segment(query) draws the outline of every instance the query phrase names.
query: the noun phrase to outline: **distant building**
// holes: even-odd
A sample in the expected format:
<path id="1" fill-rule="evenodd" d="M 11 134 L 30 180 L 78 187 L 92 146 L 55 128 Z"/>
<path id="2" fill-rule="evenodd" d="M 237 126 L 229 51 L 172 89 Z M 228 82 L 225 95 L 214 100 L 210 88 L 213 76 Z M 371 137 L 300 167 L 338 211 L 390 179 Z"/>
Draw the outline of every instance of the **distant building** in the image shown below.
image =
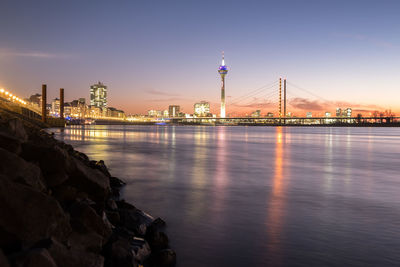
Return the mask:
<path id="1" fill-rule="evenodd" d="M 347 108 L 343 111 L 343 115 L 346 117 L 351 117 L 352 115 L 352 109 L 351 108 Z"/>
<path id="2" fill-rule="evenodd" d="M 336 117 L 341 117 L 342 115 L 342 113 L 341 108 L 337 108 L 336 111 Z"/>
<path id="3" fill-rule="evenodd" d="M 261 111 L 259 110 L 254 111 L 251 115 L 251 117 L 258 117 L 256 118 L 261 117 Z"/>
<path id="4" fill-rule="evenodd" d="M 274 117 L 274 114 L 270 112 L 268 112 L 267 115 L 267 117 Z"/>
<path id="5" fill-rule="evenodd" d="M 168 118 L 169 117 L 169 113 L 168 110 L 164 110 L 163 113 L 163 117 Z"/>
<path id="6" fill-rule="evenodd" d="M 194 115 L 198 117 L 205 117 L 212 116 L 210 112 L 210 103 L 205 101 L 200 101 L 202 102 L 196 103 L 194 105 Z"/>
<path id="7" fill-rule="evenodd" d="M 103 109 L 99 107 L 91 105 L 92 106 L 88 106 L 87 113 L 87 117 L 94 118 L 99 118 L 103 116 Z"/>
<path id="8" fill-rule="evenodd" d="M 331 117 L 331 113 L 329 112 L 325 112 L 325 117 Z"/>
<path id="9" fill-rule="evenodd" d="M 149 110 L 148 112 L 148 116 L 151 117 L 162 117 L 162 111 L 158 110 Z"/>
<path id="10" fill-rule="evenodd" d="M 29 98 L 29 101 L 36 106 L 41 107 L 41 101 L 42 97 L 41 94 L 33 94 L 35 95 L 31 95 Z"/>
<path id="11" fill-rule="evenodd" d="M 180 112 L 180 106 L 178 105 L 170 105 L 168 109 L 169 117 L 178 117 Z"/>
<path id="12" fill-rule="evenodd" d="M 51 103 L 51 112 L 50 114 L 54 116 L 59 116 L 60 114 L 59 115 L 60 109 L 60 100 L 57 98 L 55 98 Z"/>
<path id="13" fill-rule="evenodd" d="M 71 103 L 64 103 L 64 117 L 69 117 L 71 116 L 72 108 Z"/>
<path id="14" fill-rule="evenodd" d="M 90 87 L 90 105 L 95 107 L 104 108 L 102 107 L 107 107 L 107 86 L 106 86 L 100 82 L 96 83 L 98 84 L 95 84 Z"/>
<path id="15" fill-rule="evenodd" d="M 124 111 L 116 109 L 117 108 L 110 107 L 106 109 L 106 117 L 118 118 L 121 119 L 126 118 Z"/>
<path id="16" fill-rule="evenodd" d="M 312 116 L 312 112 L 307 112 L 306 115 L 307 118 L 311 118 Z"/>

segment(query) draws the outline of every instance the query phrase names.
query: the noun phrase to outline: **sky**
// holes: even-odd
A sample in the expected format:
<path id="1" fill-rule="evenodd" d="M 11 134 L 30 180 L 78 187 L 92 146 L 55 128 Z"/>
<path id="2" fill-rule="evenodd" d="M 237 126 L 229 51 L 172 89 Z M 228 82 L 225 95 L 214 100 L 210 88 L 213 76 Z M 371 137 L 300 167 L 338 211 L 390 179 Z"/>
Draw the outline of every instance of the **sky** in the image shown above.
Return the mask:
<path id="1" fill-rule="evenodd" d="M 0 86 L 22 97 L 40 92 L 41 84 L 48 84 L 48 99 L 56 98 L 60 87 L 65 88 L 66 101 L 82 97 L 89 98 L 90 85 L 100 81 L 108 86 L 108 105 L 125 110 L 128 114 L 145 113 L 150 109 L 167 109 L 170 104 L 181 105 L 183 111 L 191 113 L 195 102 L 205 100 L 210 102 L 213 112 L 218 113 L 220 97 L 220 79 L 217 69 L 221 62 L 221 51 L 225 51 L 225 61 L 230 69 L 226 78 L 227 114 L 245 114 L 260 108 L 264 112 L 277 112 L 278 90 L 279 77 L 287 78 L 288 111 L 300 114 L 310 111 L 317 112 L 333 111 L 337 106 L 362 111 L 383 110 L 390 109 L 400 114 L 400 32 L 399 1 L 337 0 L 247 1 L 195 1 L 189 0 L 175 1 L 129 0 L 111 1 L 89 0 L 81 1 L 37 0 L 33 1 L 1 0 L 0 5 Z"/>

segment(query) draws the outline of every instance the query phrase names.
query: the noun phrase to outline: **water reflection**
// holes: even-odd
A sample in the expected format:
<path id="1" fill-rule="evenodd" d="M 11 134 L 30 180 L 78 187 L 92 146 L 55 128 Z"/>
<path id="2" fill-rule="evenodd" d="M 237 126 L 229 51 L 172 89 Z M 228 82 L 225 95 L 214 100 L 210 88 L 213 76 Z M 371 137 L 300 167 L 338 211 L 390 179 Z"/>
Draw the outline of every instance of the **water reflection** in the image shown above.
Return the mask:
<path id="1" fill-rule="evenodd" d="M 104 159 L 114 175 L 125 179 L 128 183 L 124 190 L 124 198 L 149 212 L 166 220 L 173 247 L 178 251 L 178 267 L 223 266 L 365 266 L 372 262 L 374 266 L 396 266 L 400 260 L 398 252 L 400 236 L 400 186 L 398 157 L 400 144 L 400 129 L 358 128 L 204 127 L 108 126 L 73 126 L 63 130 L 55 129 L 56 137 L 64 140 L 96 160 Z"/>
<path id="2" fill-rule="evenodd" d="M 267 204 L 268 208 L 266 224 L 268 240 L 266 240 L 268 252 L 268 261 L 275 266 L 279 266 L 282 265 L 282 231 L 285 212 L 285 189 L 283 169 L 284 154 L 286 152 L 283 146 L 286 139 L 286 137 L 282 127 L 277 127 L 276 132 L 275 153 L 274 157 L 275 161 L 274 166 L 274 175 L 272 181 L 272 192 Z M 274 255 L 274 257 L 270 257 L 270 255 Z"/>

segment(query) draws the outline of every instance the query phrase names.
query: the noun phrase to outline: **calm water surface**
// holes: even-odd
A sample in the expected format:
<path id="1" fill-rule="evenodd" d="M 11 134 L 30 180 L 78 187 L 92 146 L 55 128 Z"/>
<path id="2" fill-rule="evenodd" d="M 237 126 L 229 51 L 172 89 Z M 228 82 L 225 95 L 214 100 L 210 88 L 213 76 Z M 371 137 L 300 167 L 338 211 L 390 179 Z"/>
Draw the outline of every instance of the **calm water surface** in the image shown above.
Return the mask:
<path id="1" fill-rule="evenodd" d="M 153 215 L 164 218 L 169 226 L 167 230 L 173 248 L 177 251 L 179 267 L 196 266 L 218 267 L 229 266 L 400 266 L 400 128 L 335 128 L 227 127 L 151 126 L 74 126 L 61 130 L 56 130 L 56 136 L 97 160 L 104 159 L 112 174 L 125 180 L 124 198 Z"/>

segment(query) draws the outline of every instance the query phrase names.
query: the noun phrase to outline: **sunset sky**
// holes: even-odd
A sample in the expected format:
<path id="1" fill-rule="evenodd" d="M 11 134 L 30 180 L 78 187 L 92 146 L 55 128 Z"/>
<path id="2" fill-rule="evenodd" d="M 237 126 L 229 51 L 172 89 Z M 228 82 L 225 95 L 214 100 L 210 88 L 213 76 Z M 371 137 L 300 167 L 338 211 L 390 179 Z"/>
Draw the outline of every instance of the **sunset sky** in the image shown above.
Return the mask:
<path id="1" fill-rule="evenodd" d="M 247 113 L 259 108 L 264 112 L 276 112 L 277 87 L 267 88 L 281 77 L 286 77 L 290 83 L 288 87 L 289 110 L 297 113 L 334 111 L 335 106 L 350 107 L 360 110 L 391 109 L 400 113 L 400 1 L 310 1 L 304 0 L 282 1 L 172 1 L 53 1 L 31 1 L 5 0 L 0 2 L 0 85 L 24 98 L 39 91 L 42 83 L 47 83 L 50 99 L 55 97 L 60 87 L 65 88 L 67 101 L 81 97 L 89 98 L 89 86 L 99 80 L 109 86 L 109 106 L 120 108 L 129 113 L 145 113 L 149 109 L 167 109 L 169 104 L 181 105 L 184 111 L 190 113 L 196 101 L 206 100 L 212 102 L 212 111 L 218 114 L 220 95 L 220 79 L 217 71 L 221 58 L 221 51 L 225 51 L 225 60 L 230 69 L 226 79 L 227 113 Z M 263 86 L 267 86 L 265 90 L 240 102 L 241 97 Z"/>

